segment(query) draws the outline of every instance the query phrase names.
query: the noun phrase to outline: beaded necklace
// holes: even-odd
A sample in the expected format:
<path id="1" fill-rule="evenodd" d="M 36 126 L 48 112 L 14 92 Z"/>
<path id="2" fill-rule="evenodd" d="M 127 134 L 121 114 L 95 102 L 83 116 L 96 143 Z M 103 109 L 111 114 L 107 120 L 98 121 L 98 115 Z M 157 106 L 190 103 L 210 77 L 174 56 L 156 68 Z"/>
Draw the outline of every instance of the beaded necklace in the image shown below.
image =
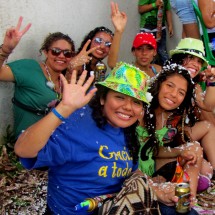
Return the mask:
<path id="1" fill-rule="evenodd" d="M 56 85 L 55 84 L 52 80 L 51 75 L 49 71 L 48 67 L 44 62 L 43 64 L 44 66 L 47 74 L 48 76 L 48 81 L 46 81 L 46 85 L 51 89 L 55 91 L 57 95 L 57 99 L 60 100 L 62 96 L 62 88 L 60 79 L 59 81 L 59 90 L 56 89 Z"/>

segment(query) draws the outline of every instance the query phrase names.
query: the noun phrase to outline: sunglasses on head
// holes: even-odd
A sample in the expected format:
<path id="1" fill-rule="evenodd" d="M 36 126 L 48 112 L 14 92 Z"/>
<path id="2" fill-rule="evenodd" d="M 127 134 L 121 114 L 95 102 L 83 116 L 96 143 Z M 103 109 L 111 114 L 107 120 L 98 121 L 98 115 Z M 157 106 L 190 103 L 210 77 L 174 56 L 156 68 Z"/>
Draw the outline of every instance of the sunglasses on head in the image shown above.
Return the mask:
<path id="1" fill-rule="evenodd" d="M 70 58 L 75 55 L 74 54 L 72 51 L 68 50 L 62 50 L 58 48 L 51 48 L 48 50 L 50 50 L 53 56 L 59 56 L 62 52 L 63 54 L 66 58 Z"/>
<path id="2" fill-rule="evenodd" d="M 111 42 L 107 42 L 102 39 L 103 38 L 96 37 L 94 40 L 94 42 L 98 44 L 99 45 L 101 45 L 103 43 L 106 47 L 110 47 L 112 43 Z"/>

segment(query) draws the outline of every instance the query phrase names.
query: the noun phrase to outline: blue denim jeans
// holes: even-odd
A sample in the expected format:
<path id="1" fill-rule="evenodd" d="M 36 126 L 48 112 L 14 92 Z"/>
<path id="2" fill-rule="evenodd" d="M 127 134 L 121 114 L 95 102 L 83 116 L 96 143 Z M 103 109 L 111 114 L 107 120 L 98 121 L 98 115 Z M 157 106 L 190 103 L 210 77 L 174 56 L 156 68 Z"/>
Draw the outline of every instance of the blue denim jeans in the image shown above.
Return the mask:
<path id="1" fill-rule="evenodd" d="M 167 52 L 166 43 L 166 29 L 163 29 L 162 31 L 162 35 L 161 40 L 156 44 L 158 44 L 158 48 L 157 51 L 162 64 L 164 64 L 167 59 L 168 61 L 169 57 Z"/>
<path id="2" fill-rule="evenodd" d="M 182 24 L 185 24 L 196 23 L 196 21 L 197 23 L 195 14 L 191 0 L 170 0 L 170 3 L 173 10 L 175 11 L 179 18 Z"/>
<path id="3" fill-rule="evenodd" d="M 161 203 L 159 203 L 160 209 L 162 215 L 181 215 L 175 211 L 175 207 L 173 206 L 167 206 Z M 194 209 L 190 209 L 192 210 L 187 213 L 182 215 L 198 215 L 198 214 Z"/>

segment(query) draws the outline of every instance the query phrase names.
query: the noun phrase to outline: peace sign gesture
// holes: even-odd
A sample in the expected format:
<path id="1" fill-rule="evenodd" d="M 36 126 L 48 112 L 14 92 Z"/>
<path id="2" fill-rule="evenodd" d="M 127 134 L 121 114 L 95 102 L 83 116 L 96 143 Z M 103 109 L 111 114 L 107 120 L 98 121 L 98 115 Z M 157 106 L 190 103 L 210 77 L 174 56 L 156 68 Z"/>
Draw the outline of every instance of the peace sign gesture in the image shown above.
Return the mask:
<path id="1" fill-rule="evenodd" d="M 24 34 L 28 31 L 31 26 L 31 23 L 30 23 L 22 30 L 20 30 L 22 23 L 23 18 L 24 17 L 20 16 L 16 27 L 12 27 L 7 30 L 6 33 L 3 43 L 3 52 L 7 53 L 11 53 L 12 51 L 17 45 Z"/>
<path id="2" fill-rule="evenodd" d="M 89 61 L 93 58 L 89 56 L 90 54 L 100 47 L 101 46 L 97 46 L 92 48 L 87 51 L 87 47 L 90 45 L 91 41 L 92 40 L 88 40 L 83 47 L 79 54 L 77 55 L 71 59 L 69 68 L 68 68 L 70 73 L 72 73 L 73 68 L 74 69 L 79 69 L 77 68 L 85 64 L 89 63 Z"/>
<path id="3" fill-rule="evenodd" d="M 122 12 L 120 11 L 117 3 L 111 2 L 111 17 L 113 25 L 114 25 L 115 31 L 124 32 L 124 30 L 126 26 L 127 20 L 127 16 L 125 12 Z"/>

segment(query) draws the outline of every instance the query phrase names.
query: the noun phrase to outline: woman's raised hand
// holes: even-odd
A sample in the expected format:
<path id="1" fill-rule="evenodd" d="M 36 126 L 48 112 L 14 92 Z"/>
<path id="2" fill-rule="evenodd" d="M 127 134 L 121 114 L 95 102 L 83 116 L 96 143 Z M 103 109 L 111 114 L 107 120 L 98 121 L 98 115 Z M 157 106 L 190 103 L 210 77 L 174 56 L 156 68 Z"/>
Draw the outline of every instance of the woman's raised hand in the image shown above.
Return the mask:
<path id="1" fill-rule="evenodd" d="M 20 31 L 23 19 L 23 18 L 24 17 L 20 16 L 16 27 L 12 27 L 7 30 L 4 38 L 3 45 L 3 51 L 6 53 L 11 53 L 13 50 L 17 45 L 21 39 L 24 34 L 28 31 L 31 26 L 31 23 L 28 24 L 21 30 Z"/>
<path id="2" fill-rule="evenodd" d="M 123 32 L 126 26 L 127 22 L 127 16 L 125 12 L 120 12 L 119 9 L 118 4 L 113 2 L 111 2 L 111 17 L 113 25 L 114 25 L 115 31 Z"/>
<path id="3" fill-rule="evenodd" d="M 215 82 L 215 67 L 209 66 L 202 72 L 204 74 L 205 78 L 205 80 L 209 81 L 210 82 Z"/>
<path id="4" fill-rule="evenodd" d="M 87 104 L 90 101 L 97 89 L 95 88 L 91 89 L 88 93 L 87 91 L 90 87 L 94 79 L 94 75 L 90 76 L 86 81 L 87 72 L 86 70 L 84 71 L 83 72 L 78 80 L 77 79 L 77 72 L 78 71 L 74 70 L 71 76 L 71 78 L 70 82 L 67 81 L 65 77 L 61 74 L 60 77 L 63 84 L 63 95 L 62 99 L 61 104 L 71 110 L 71 112 L 75 111 L 75 110 L 80 108 Z"/>

